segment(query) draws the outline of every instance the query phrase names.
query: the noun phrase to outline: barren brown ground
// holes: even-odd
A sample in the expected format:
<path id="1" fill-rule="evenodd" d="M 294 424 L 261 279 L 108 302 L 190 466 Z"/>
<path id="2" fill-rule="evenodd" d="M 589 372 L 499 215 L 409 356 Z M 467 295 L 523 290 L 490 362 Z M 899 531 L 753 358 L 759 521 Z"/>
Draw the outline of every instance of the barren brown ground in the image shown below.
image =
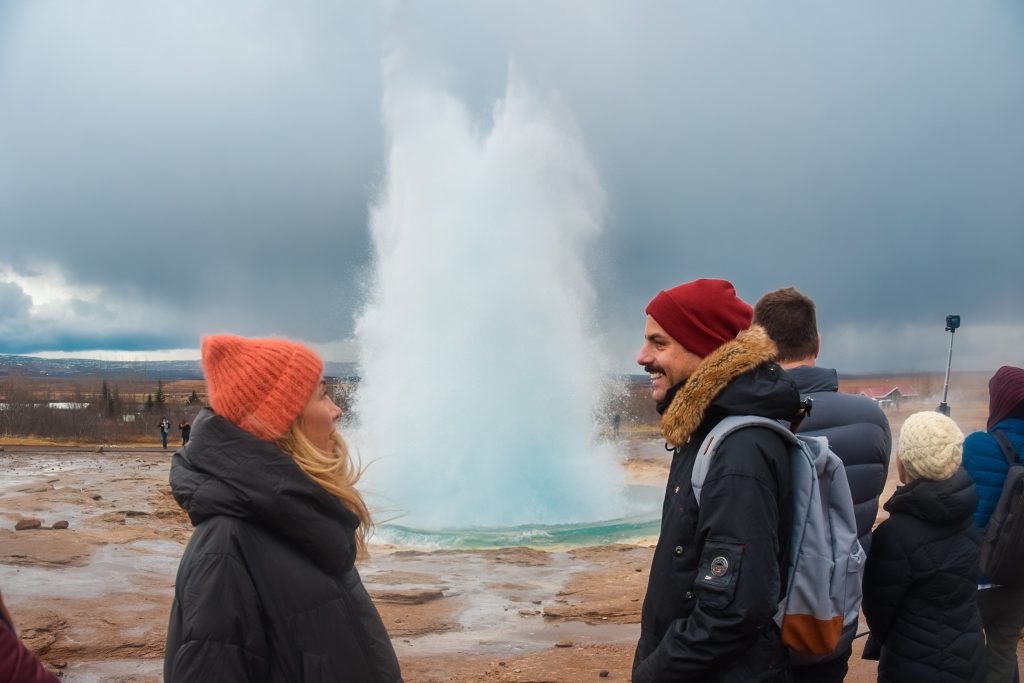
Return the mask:
<path id="1" fill-rule="evenodd" d="M 8 444 L 0 455 L 0 586 L 23 637 L 44 661 L 68 681 L 160 681 L 163 647 L 177 561 L 192 530 L 170 496 L 167 485 L 169 454 L 154 448 L 108 448 L 104 451 L 48 445 L 20 446 Z M 595 680 L 627 681 L 654 539 L 637 539 L 633 542 L 574 548 L 501 548 L 478 550 L 434 550 L 377 545 L 361 571 L 394 640 L 407 682 L 569 682 Z M 670 458 L 650 428 L 639 428 L 620 441 L 630 483 L 661 487 Z M 982 386 L 962 387 L 950 396 L 954 416 L 966 433 L 983 427 L 987 406 Z M 859 683 L 875 679 L 874 664 L 858 659 L 863 638 L 857 644 L 848 681 Z M 933 396 L 889 412 L 895 435 L 906 416 L 915 410 L 935 408 Z M 44 528 L 14 531 L 17 520 L 38 517 Z M 70 522 L 66 530 L 48 529 L 59 519 Z M 883 501 L 896 486 L 893 468 Z"/>

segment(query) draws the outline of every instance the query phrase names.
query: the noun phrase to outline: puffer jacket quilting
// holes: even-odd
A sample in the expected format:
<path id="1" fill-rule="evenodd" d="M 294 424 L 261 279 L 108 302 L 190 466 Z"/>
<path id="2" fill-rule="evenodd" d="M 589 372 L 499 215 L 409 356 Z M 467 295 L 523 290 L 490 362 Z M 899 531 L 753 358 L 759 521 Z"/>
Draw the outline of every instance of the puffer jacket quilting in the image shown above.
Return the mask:
<path id="1" fill-rule="evenodd" d="M 974 517 L 975 525 L 980 529 L 984 529 L 998 502 L 1008 470 L 1007 462 L 998 443 L 990 432 L 976 432 L 969 435 L 965 440 L 963 448 L 963 466 L 976 483 L 979 501 Z M 1007 418 L 994 425 L 993 430 L 1001 430 L 1018 451 L 1018 460 L 1024 460 L 1024 419 Z"/>
<path id="2" fill-rule="evenodd" d="M 386 631 L 354 565 L 356 516 L 311 479 L 284 452 L 205 409 L 195 418 L 191 441 L 173 456 L 171 471 L 172 493 L 196 526 L 178 570 L 165 653 L 165 681 L 351 681 L 359 683 L 395 683 L 401 681 L 398 663 Z"/>
<path id="3" fill-rule="evenodd" d="M 880 496 L 887 478 L 892 440 L 888 420 L 876 402 L 866 397 L 839 392 L 838 375 L 835 369 L 812 366 L 799 366 L 786 370 L 786 376 L 794 382 L 801 395 L 813 399 L 813 408 L 809 416 L 801 422 L 799 433 L 805 436 L 826 436 L 831 449 L 843 462 L 853 499 L 859 540 L 866 553 L 870 550 L 871 531 L 877 516 Z"/>

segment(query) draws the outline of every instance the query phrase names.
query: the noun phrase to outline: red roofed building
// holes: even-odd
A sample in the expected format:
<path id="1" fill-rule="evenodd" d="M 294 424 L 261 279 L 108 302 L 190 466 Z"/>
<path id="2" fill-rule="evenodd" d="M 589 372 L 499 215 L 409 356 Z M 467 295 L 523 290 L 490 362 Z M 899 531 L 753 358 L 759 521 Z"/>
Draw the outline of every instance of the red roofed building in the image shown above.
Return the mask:
<path id="1" fill-rule="evenodd" d="M 891 406 L 898 406 L 903 399 L 915 399 L 919 397 L 917 390 L 913 387 L 908 385 L 903 386 L 894 386 L 888 389 L 878 386 L 862 387 L 858 393 L 872 399 L 878 403 L 880 407 L 885 408 Z"/>

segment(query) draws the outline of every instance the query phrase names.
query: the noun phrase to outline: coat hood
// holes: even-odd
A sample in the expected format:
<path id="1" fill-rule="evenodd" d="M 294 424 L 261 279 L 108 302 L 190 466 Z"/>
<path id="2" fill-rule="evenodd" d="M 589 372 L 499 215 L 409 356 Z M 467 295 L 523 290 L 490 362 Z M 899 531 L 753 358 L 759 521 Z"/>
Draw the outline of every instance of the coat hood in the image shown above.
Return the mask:
<path id="1" fill-rule="evenodd" d="M 942 524 L 959 524 L 970 520 L 977 506 L 978 497 L 974 481 L 961 466 L 949 479 L 938 481 L 918 478 L 907 485 L 899 487 L 891 498 L 884 504 L 884 509 L 892 513 L 906 514 L 927 521 Z"/>
<path id="2" fill-rule="evenodd" d="M 355 555 L 354 533 L 359 519 L 336 498 L 307 476 L 290 456 L 273 444 L 258 438 L 205 407 L 193 421 L 190 441 L 173 456 L 170 473 L 171 489 L 176 501 L 188 514 L 194 526 L 218 515 L 234 517 L 267 528 L 285 539 L 326 571 L 345 571 L 353 566 Z"/>
<path id="3" fill-rule="evenodd" d="M 724 417 L 730 415 L 756 415 L 780 420 L 793 418 L 799 409 L 799 392 L 777 364 L 773 362 L 777 352 L 775 345 L 761 326 L 753 325 L 703 359 L 695 371 L 677 391 L 661 418 L 662 435 L 670 445 L 677 446 L 684 444 L 708 416 Z"/>

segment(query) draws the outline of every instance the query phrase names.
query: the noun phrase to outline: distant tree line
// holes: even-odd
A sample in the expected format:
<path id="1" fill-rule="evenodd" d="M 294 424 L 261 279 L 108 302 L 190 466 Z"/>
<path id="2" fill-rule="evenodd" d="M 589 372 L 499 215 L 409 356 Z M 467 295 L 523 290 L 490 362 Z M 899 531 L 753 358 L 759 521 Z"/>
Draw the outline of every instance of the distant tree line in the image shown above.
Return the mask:
<path id="1" fill-rule="evenodd" d="M 14 374 L 0 378 L 0 437 L 34 437 L 44 439 L 66 439 L 92 443 L 111 443 L 142 440 L 159 441 L 159 422 L 165 416 L 172 422 L 172 441 L 175 427 L 183 420 L 191 421 L 204 402 L 194 388 L 188 395 L 169 395 L 161 379 L 148 391 L 144 380 L 123 380 L 128 386 L 122 389 L 120 380 L 103 380 L 91 387 L 77 381 L 70 389 L 57 393 L 48 389 L 37 379 Z"/>

